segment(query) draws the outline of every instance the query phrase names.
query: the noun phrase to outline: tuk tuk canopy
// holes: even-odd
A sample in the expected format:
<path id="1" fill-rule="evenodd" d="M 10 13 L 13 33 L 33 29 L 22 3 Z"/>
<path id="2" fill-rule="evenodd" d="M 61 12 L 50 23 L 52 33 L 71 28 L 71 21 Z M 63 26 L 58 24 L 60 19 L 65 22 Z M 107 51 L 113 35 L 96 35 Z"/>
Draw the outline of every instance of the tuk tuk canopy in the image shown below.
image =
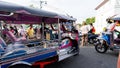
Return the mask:
<path id="1" fill-rule="evenodd" d="M 15 4 L 6 2 L 0 1 L 0 20 L 14 21 L 14 24 L 16 20 L 17 22 L 20 21 L 25 21 L 26 22 L 27 21 L 34 22 L 32 21 L 37 22 L 38 25 L 40 22 L 46 22 L 51 23 L 58 22 L 58 18 L 60 22 L 65 21 L 72 20 L 70 21 L 74 21 L 77 19 L 73 18 L 63 15 L 52 12 L 47 11 L 38 9 L 37 8 L 33 8 L 22 6 Z M 22 25 L 22 22 L 21 23 Z"/>

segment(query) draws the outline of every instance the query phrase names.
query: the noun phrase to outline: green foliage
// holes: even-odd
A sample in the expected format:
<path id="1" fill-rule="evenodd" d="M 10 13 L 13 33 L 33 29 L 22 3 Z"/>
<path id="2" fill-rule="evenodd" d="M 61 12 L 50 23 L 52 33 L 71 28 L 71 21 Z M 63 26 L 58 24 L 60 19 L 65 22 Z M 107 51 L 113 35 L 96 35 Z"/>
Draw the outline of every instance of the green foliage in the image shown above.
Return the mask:
<path id="1" fill-rule="evenodd" d="M 87 24 L 94 23 L 95 21 L 95 17 L 90 17 L 92 18 L 87 18 L 86 21 Z"/>

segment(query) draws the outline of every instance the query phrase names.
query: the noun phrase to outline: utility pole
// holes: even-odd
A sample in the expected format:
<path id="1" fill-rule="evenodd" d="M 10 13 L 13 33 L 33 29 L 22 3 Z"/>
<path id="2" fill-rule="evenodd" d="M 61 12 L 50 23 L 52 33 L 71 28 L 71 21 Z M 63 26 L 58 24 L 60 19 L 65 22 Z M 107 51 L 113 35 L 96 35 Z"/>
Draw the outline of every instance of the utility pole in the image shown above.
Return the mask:
<path id="1" fill-rule="evenodd" d="M 43 4 L 47 4 L 47 1 L 44 1 L 40 0 L 40 9 L 42 9 Z"/>

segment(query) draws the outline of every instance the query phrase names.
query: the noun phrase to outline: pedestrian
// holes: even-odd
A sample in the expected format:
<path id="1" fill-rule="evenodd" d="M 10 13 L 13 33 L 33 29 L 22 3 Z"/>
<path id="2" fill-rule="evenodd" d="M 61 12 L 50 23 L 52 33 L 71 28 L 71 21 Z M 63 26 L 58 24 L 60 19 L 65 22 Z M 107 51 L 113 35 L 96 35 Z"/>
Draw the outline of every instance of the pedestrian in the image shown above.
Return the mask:
<path id="1" fill-rule="evenodd" d="M 15 34 L 18 38 L 18 30 L 16 26 L 14 26 L 14 36 Z"/>
<path id="2" fill-rule="evenodd" d="M 34 29 L 35 35 L 37 34 L 37 29 L 38 29 L 37 25 Z"/>
<path id="3" fill-rule="evenodd" d="M 26 37 L 26 32 L 22 25 L 21 26 L 18 31 L 20 37 L 21 36 L 24 37 L 22 36 Z"/>
<path id="4" fill-rule="evenodd" d="M 31 23 L 30 26 L 27 30 L 27 32 L 29 39 L 33 39 L 34 37 L 34 32 L 35 32 L 33 28 L 33 25 Z"/>
<path id="5" fill-rule="evenodd" d="M 94 34 L 95 34 L 95 28 L 91 22 L 90 26 L 90 30 L 89 33 Z"/>
<path id="6" fill-rule="evenodd" d="M 14 34 L 14 29 L 11 25 L 10 27 L 10 31 Z"/>
<path id="7" fill-rule="evenodd" d="M 37 27 L 36 29 L 36 33 L 35 36 L 36 34 L 36 39 L 40 39 L 41 37 L 40 27 Z"/>
<path id="8" fill-rule="evenodd" d="M 117 68 L 120 68 L 120 52 L 119 54 L 117 64 Z"/>
<path id="9" fill-rule="evenodd" d="M 84 20 L 80 29 L 82 34 L 82 41 L 81 46 L 87 45 L 87 43 L 88 39 L 87 41 L 88 37 L 87 39 L 89 29 L 88 26 L 87 26 L 85 21 Z"/>
<path id="10" fill-rule="evenodd" d="M 2 36 L 6 43 L 8 43 L 9 40 L 6 34 L 6 31 L 9 31 L 7 24 L 3 24 L 3 28 L 2 33 L 3 36 Z"/>

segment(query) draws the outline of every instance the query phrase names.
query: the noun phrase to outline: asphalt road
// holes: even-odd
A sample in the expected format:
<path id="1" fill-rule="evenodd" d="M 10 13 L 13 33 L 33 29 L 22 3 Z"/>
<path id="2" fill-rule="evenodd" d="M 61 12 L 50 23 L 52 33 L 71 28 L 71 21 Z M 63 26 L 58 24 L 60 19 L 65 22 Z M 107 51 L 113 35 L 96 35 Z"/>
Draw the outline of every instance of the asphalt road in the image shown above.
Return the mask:
<path id="1" fill-rule="evenodd" d="M 81 47 L 80 50 L 80 54 L 77 56 L 73 56 L 62 61 L 57 63 L 51 64 L 46 66 L 45 68 L 116 68 L 117 61 L 118 55 L 114 52 L 110 51 L 106 51 L 108 52 L 104 54 L 97 53 L 94 48 L 94 46 L 83 46 L 85 47 Z"/>

